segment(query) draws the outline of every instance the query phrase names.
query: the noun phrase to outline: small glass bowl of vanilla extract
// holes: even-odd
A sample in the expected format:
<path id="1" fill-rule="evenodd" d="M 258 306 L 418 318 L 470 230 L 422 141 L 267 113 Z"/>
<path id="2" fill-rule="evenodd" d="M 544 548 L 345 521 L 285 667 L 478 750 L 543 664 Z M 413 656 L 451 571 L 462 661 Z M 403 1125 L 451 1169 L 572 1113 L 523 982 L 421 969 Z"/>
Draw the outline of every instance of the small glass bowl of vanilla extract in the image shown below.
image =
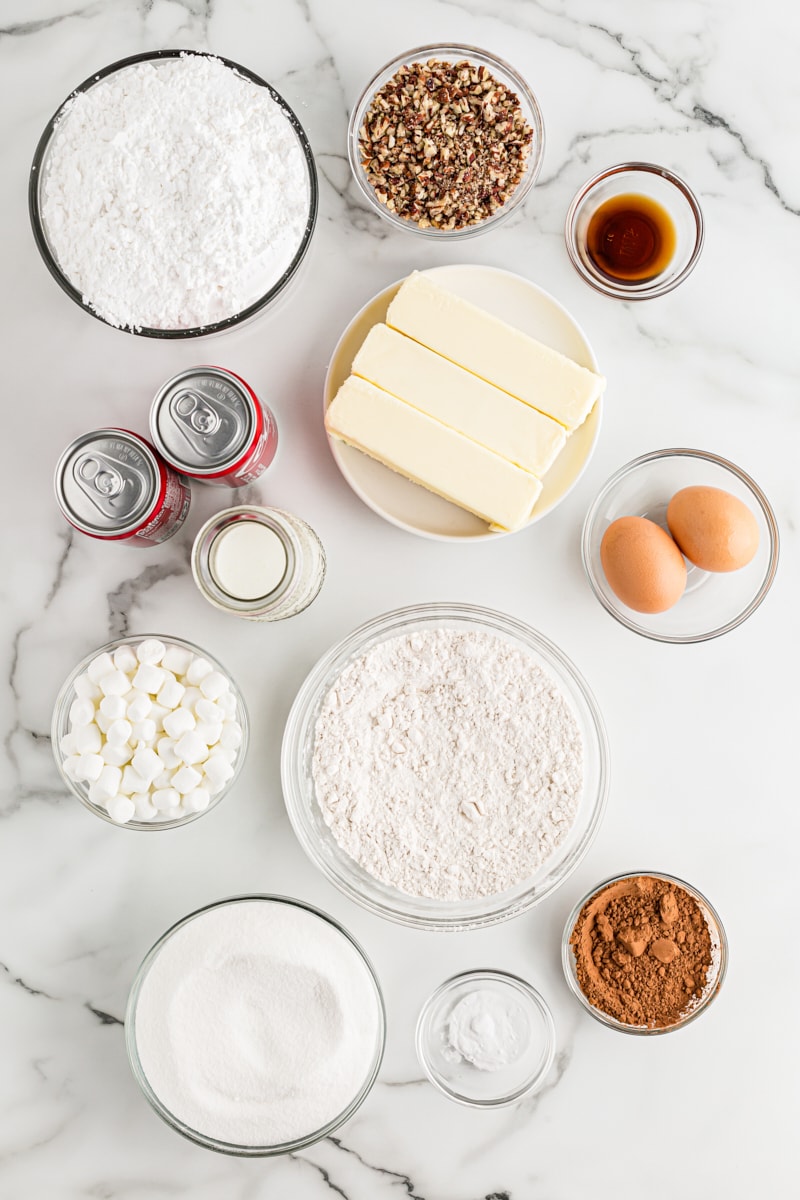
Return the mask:
<path id="1" fill-rule="evenodd" d="M 606 296 L 629 300 L 649 299 L 664 295 L 682 283 L 695 267 L 704 242 L 704 221 L 698 200 L 687 183 L 668 169 L 651 163 L 631 162 L 610 167 L 590 179 L 575 196 L 568 211 L 565 227 L 566 246 L 574 267 L 588 284 Z"/>

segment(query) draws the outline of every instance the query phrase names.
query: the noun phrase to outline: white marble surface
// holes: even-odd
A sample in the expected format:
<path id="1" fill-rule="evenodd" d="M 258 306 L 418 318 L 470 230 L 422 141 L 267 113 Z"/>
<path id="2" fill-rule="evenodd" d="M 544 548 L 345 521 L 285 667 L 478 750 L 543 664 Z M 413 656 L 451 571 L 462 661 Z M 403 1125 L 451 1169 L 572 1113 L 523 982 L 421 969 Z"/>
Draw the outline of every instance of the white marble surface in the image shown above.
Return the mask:
<path id="1" fill-rule="evenodd" d="M 534 1200 L 788 1197 L 796 1192 L 798 957 L 793 935 L 797 847 L 797 285 L 800 178 L 796 148 L 798 13 L 788 1 L 673 0 L 643 5 L 624 0 L 408 0 L 404 5 L 351 0 L 4 0 L 1 9 L 4 456 L 3 701 L 6 758 L 0 829 L 0 1197 L 6 1200 L 94 1197 L 212 1200 L 390 1200 Z M 595 690 L 608 723 L 614 768 L 609 812 L 595 845 L 574 876 L 539 909 L 498 930 L 440 937 L 391 927 L 347 902 L 315 872 L 293 839 L 281 799 L 278 765 L 282 727 L 296 689 L 319 653 L 362 620 L 399 604 L 436 598 L 482 602 L 531 622 L 572 656 Z M 27 224 L 26 177 L 38 133 L 67 92 L 94 69 L 129 53 L 166 46 L 208 48 L 242 62 L 273 82 L 302 116 L 321 176 L 321 218 L 303 281 L 283 310 L 212 346 L 156 344 L 101 327 L 64 298 L 40 262 Z M 384 525 L 346 489 L 328 453 L 320 422 L 320 391 L 328 356 L 346 320 L 374 291 L 412 268 L 460 260 L 515 268 L 554 293 L 585 326 L 609 381 L 605 427 L 589 471 L 556 514 L 519 536 L 477 546 L 440 546 Z M 138 960 L 173 920 L 210 899 L 248 890 L 287 891 L 340 917 L 372 954 L 387 993 L 390 1036 L 380 1081 L 360 1113 L 334 1137 L 293 1158 L 241 1163 L 186 1144 L 152 1114 L 127 1069 L 120 1018 Z M 153 551 L 103 546 L 69 531 L 52 502 L 51 467 L 71 436 L 105 423 L 144 429 L 150 395 L 167 376 L 210 355 L 251 379 L 277 411 L 283 443 L 274 468 L 252 493 L 302 514 L 319 530 L 330 556 L 330 573 L 319 602 L 292 623 L 260 628 L 218 615 L 195 593 L 188 570 L 190 538 L 227 495 L 201 488 L 183 533 Z M 55 690 L 76 659 L 111 635 L 147 631 L 176 632 L 207 646 L 226 663 L 244 688 L 256 733 L 239 786 L 212 815 L 185 829 L 150 838 L 105 826 L 63 793 L 52 760 L 47 732 Z M 498 232 L 443 249 L 386 229 L 357 199 L 343 154 L 347 112 L 367 75 L 403 48 L 438 39 L 472 42 L 509 58 L 537 91 L 547 125 L 546 165 L 522 212 Z M 743 465 L 769 493 L 782 528 L 783 558 L 776 585 L 762 609 L 734 634 L 699 647 L 660 646 L 631 635 L 600 610 L 581 574 L 578 531 L 589 501 L 610 472 L 638 453 L 677 443 L 714 450 Z M 659 868 L 690 879 L 717 904 L 731 936 L 731 973 L 717 1004 L 681 1035 L 628 1039 L 601 1028 L 581 1011 L 561 979 L 558 938 L 569 907 L 590 884 L 617 870 Z M 554 1008 L 559 1044 L 557 1063 L 545 1091 L 517 1108 L 488 1115 L 453 1107 L 420 1078 L 411 1036 L 420 1002 L 450 972 L 475 966 L 509 967 L 534 981 Z M 699 193 L 708 222 L 707 246 L 694 277 L 670 297 L 637 307 L 604 300 L 585 287 L 569 265 L 560 230 L 572 192 L 595 169 L 629 157 L 660 161 L 684 174 Z"/>

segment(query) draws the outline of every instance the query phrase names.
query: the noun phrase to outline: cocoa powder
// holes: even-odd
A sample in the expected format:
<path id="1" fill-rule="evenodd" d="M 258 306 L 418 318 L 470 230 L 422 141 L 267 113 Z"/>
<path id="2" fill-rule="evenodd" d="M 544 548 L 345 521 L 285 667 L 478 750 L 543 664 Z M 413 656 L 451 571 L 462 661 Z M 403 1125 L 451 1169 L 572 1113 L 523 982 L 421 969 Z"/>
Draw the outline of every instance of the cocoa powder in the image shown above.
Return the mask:
<path id="1" fill-rule="evenodd" d="M 684 888 L 654 876 L 639 876 L 613 882 L 594 895 L 582 908 L 569 941 L 575 957 L 578 983 L 590 1004 L 624 1024 L 663 1029 L 675 1024 L 704 994 L 712 961 L 712 942 L 708 924 L 698 903 Z"/>

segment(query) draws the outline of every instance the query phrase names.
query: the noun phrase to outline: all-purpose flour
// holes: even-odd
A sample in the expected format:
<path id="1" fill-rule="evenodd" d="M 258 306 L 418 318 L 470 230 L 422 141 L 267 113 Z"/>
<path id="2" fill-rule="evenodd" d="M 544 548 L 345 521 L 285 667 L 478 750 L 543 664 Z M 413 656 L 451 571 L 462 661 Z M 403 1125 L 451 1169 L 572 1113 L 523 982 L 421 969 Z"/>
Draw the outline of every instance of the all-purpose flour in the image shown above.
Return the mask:
<path id="1" fill-rule="evenodd" d="M 91 307 L 111 325 L 176 329 L 202 326 L 235 315 L 262 296 L 288 269 L 300 245 L 309 213 L 309 188 L 304 153 L 286 114 L 266 90 L 208 55 L 189 55 L 128 66 L 72 98 L 53 133 L 43 186 L 42 214 L 51 247 L 61 269 Z"/>
<path id="2" fill-rule="evenodd" d="M 583 743 L 577 721 L 563 692 L 530 653 L 493 633 L 437 628 L 391 638 L 369 649 L 342 672 L 324 700 L 316 725 L 312 774 L 319 806 L 339 845 L 370 874 L 410 895 L 446 900 L 467 899 L 500 893 L 533 875 L 566 837 L 576 817 L 583 781 Z"/>
<path id="3" fill-rule="evenodd" d="M 136 1047 L 143 1072 L 156 1096 L 172 1115 L 204 1136 L 243 1146 L 276 1145 L 312 1134 L 340 1115 L 359 1093 L 373 1068 L 381 1018 L 372 976 L 352 943 L 332 925 L 304 909 L 268 900 L 242 900 L 207 910 L 183 926 L 164 944 L 148 971 L 139 994 L 134 1025 Z"/>

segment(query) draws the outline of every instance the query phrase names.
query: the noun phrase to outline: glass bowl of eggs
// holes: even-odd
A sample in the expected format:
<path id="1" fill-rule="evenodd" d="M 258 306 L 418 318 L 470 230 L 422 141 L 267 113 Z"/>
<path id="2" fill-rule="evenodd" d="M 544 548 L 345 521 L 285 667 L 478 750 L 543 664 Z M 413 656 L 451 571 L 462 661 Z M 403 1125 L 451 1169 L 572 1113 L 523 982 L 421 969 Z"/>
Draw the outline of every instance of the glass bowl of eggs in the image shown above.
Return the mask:
<path id="1" fill-rule="evenodd" d="M 225 668 L 207 652 L 181 638 L 156 635 L 123 636 L 93 651 L 77 664 L 59 690 L 52 717 L 51 740 L 55 761 L 64 784 L 95 816 L 128 829 L 163 830 L 189 824 L 216 806 L 237 781 L 247 754 L 249 717 L 241 693 Z"/>
<path id="2" fill-rule="evenodd" d="M 711 639 L 735 629 L 759 607 L 773 583 L 779 558 L 779 532 L 774 512 L 762 489 L 738 466 L 710 452 L 675 447 L 646 454 L 623 466 L 606 482 L 587 513 L 582 535 L 582 561 L 594 594 L 606 610 L 625 627 L 653 640 L 675 643 L 694 643 Z"/>

